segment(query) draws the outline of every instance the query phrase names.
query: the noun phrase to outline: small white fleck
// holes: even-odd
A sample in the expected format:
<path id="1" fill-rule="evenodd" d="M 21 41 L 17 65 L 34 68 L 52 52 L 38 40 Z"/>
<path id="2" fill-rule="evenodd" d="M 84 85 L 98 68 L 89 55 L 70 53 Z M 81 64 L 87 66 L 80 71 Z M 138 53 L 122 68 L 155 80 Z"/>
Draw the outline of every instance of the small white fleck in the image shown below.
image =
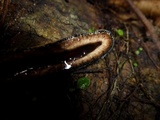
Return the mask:
<path id="1" fill-rule="evenodd" d="M 65 61 L 64 60 L 65 65 L 65 69 L 70 69 L 71 67 L 71 65 L 70 65 Z"/>
<path id="2" fill-rule="evenodd" d="M 24 70 L 20 72 L 15 73 L 14 76 L 16 76 L 20 74 L 23 74 L 24 73 L 25 75 L 28 70 L 26 70 L 28 69 Z"/>
<path id="3" fill-rule="evenodd" d="M 76 37 L 72 36 L 71 39 L 74 39 Z"/>
<path id="4" fill-rule="evenodd" d="M 32 67 L 30 68 L 28 69 L 31 70 L 34 68 Z"/>
<path id="5" fill-rule="evenodd" d="M 21 70 L 20 74 L 27 72 L 28 70 L 27 69 L 22 71 Z"/>

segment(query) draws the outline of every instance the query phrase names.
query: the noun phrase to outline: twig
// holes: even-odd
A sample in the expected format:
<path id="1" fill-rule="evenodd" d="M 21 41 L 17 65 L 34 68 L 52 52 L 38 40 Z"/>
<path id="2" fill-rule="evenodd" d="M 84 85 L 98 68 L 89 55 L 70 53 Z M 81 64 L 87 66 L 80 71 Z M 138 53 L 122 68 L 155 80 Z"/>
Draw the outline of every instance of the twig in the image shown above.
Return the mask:
<path id="1" fill-rule="evenodd" d="M 129 4 L 132 9 L 137 15 L 140 19 L 146 28 L 146 30 L 147 28 L 152 38 L 154 43 L 156 44 L 159 51 L 160 51 L 160 42 L 157 34 L 156 33 L 156 32 L 153 26 L 147 19 L 143 13 L 137 8 L 131 0 L 126 0 L 128 4 Z"/>
<path id="2" fill-rule="evenodd" d="M 156 68 L 160 70 L 160 68 L 156 63 L 151 56 L 150 52 L 149 52 L 148 48 L 143 41 L 141 41 L 143 49 L 144 48 L 146 52 L 146 53 L 151 61 L 154 65 Z"/>

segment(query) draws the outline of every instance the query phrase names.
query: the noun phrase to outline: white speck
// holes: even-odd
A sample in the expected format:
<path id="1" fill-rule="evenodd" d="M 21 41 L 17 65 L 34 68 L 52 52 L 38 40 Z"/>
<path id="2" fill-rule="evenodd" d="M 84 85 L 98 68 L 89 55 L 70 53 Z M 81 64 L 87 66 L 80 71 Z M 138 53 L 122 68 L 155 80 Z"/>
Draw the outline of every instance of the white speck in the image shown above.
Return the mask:
<path id="1" fill-rule="evenodd" d="M 83 56 L 84 55 L 87 53 L 83 52 Z"/>
<path id="2" fill-rule="evenodd" d="M 74 39 L 74 36 L 72 36 L 71 39 Z"/>
<path id="3" fill-rule="evenodd" d="M 65 65 L 65 69 L 70 69 L 71 67 L 71 65 L 70 65 L 65 61 L 64 60 Z"/>
<path id="4" fill-rule="evenodd" d="M 31 70 L 34 68 L 32 67 L 30 68 L 28 69 Z"/>
<path id="5" fill-rule="evenodd" d="M 28 70 L 27 69 L 20 72 L 17 72 L 17 73 L 13 75 L 16 76 L 20 74 L 23 74 L 24 73 L 25 75 Z"/>
<path id="6" fill-rule="evenodd" d="M 52 65 L 48 65 L 47 68 L 50 68 L 51 66 Z"/>
<path id="7" fill-rule="evenodd" d="M 29 68 L 25 70 L 15 73 L 14 76 L 16 76 L 20 74 L 28 75 L 27 74 L 28 70 L 32 70 L 34 68 L 32 67 L 30 68 Z"/>
<path id="8" fill-rule="evenodd" d="M 19 73 L 22 74 L 28 71 L 27 69 L 22 71 Z"/>

